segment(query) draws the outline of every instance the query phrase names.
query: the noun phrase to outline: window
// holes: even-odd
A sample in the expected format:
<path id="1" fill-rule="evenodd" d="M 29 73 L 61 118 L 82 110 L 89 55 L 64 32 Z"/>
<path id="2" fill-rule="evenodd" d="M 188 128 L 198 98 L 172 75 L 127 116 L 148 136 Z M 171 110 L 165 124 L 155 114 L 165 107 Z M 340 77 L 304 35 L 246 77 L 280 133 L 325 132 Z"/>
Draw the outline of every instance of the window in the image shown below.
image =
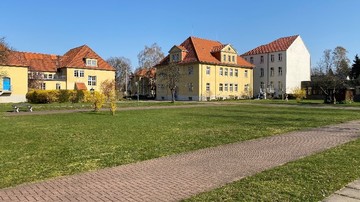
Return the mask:
<path id="1" fill-rule="evenodd" d="M 232 62 L 235 62 L 235 56 L 232 56 Z"/>
<path id="2" fill-rule="evenodd" d="M 254 58 L 252 57 L 250 57 L 250 63 L 254 63 Z"/>
<path id="3" fill-rule="evenodd" d="M 281 81 L 278 81 L 278 87 L 279 91 L 283 92 L 281 91 L 283 91 L 283 86 Z"/>
<path id="4" fill-rule="evenodd" d="M 238 84 L 234 84 L 235 91 L 237 92 L 238 90 Z"/>
<path id="5" fill-rule="evenodd" d="M 43 77 L 44 79 L 48 79 L 48 74 L 44 74 Z"/>
<path id="6" fill-rule="evenodd" d="M 5 91 L 11 91 L 11 79 L 8 77 L 4 77 L 3 79 L 3 83 L 2 90 Z"/>
<path id="7" fill-rule="evenodd" d="M 193 92 L 193 85 L 194 84 L 190 83 L 189 82 L 188 87 L 189 92 Z"/>
<path id="8" fill-rule="evenodd" d="M 274 84 L 272 80 L 270 83 L 270 92 L 273 92 L 274 88 Z"/>
<path id="9" fill-rule="evenodd" d="M 228 84 L 226 82 L 225 86 L 224 91 L 228 91 Z"/>
<path id="10" fill-rule="evenodd" d="M 225 68 L 225 72 L 224 75 L 227 76 L 228 76 L 228 68 Z"/>
<path id="11" fill-rule="evenodd" d="M 271 77 L 274 76 L 274 68 L 272 66 L 270 69 L 270 75 Z"/>
<path id="12" fill-rule="evenodd" d="M 191 75 L 193 74 L 193 67 L 188 67 L 188 74 Z"/>
<path id="13" fill-rule="evenodd" d="M 229 84 L 229 89 L 231 93 L 233 90 L 233 84 Z"/>
<path id="14" fill-rule="evenodd" d="M 282 53 L 279 53 L 278 56 L 278 61 L 282 61 Z"/>
<path id="15" fill-rule="evenodd" d="M 48 77 L 48 79 L 53 79 L 53 74 L 49 74 Z"/>
<path id="16" fill-rule="evenodd" d="M 180 59 L 179 54 L 172 54 L 172 61 L 175 62 L 179 61 Z"/>
<path id="17" fill-rule="evenodd" d="M 226 61 L 226 54 L 223 55 L 223 60 Z"/>
<path id="18" fill-rule="evenodd" d="M 231 62 L 231 56 L 229 54 L 228 59 L 228 61 Z"/>
<path id="19" fill-rule="evenodd" d="M 220 68 L 219 75 L 222 76 L 223 76 L 223 68 Z"/>
<path id="20" fill-rule="evenodd" d="M 84 77 L 84 70 L 74 70 L 74 77 Z"/>
<path id="21" fill-rule="evenodd" d="M 219 91 L 223 92 L 221 91 L 223 91 L 223 84 L 221 82 L 219 85 Z"/>
<path id="22" fill-rule="evenodd" d="M 238 77 L 238 69 L 235 69 L 235 77 Z"/>
<path id="23" fill-rule="evenodd" d="M 244 87 L 244 91 L 248 91 L 249 89 L 249 84 L 245 84 Z"/>
<path id="24" fill-rule="evenodd" d="M 245 70 L 244 75 L 245 78 L 249 77 L 248 76 L 248 70 Z"/>
<path id="25" fill-rule="evenodd" d="M 261 82 L 260 85 L 260 91 L 263 92 L 264 92 L 264 88 L 265 88 L 264 82 Z"/>
<path id="26" fill-rule="evenodd" d="M 91 66 L 96 67 L 97 65 L 97 60 L 95 59 L 86 59 L 86 66 Z"/>
<path id="27" fill-rule="evenodd" d="M 233 76 L 233 70 L 234 69 L 230 68 L 230 76 Z"/>
<path id="28" fill-rule="evenodd" d="M 271 62 L 274 62 L 274 55 L 272 53 L 271 58 Z"/>
<path id="29" fill-rule="evenodd" d="M 56 89 L 59 90 L 61 89 L 61 84 L 60 83 L 56 83 Z"/>
<path id="30" fill-rule="evenodd" d="M 206 83 L 206 91 L 209 92 L 210 90 L 210 83 Z"/>
<path id="31" fill-rule="evenodd" d="M 91 86 L 96 86 L 96 76 L 88 76 L 88 85 Z"/>
<path id="32" fill-rule="evenodd" d="M 260 71 L 260 77 L 264 77 L 264 68 L 261 68 Z"/>
<path id="33" fill-rule="evenodd" d="M 210 68 L 211 67 L 207 66 L 206 71 L 206 75 L 210 75 Z"/>
<path id="34" fill-rule="evenodd" d="M 46 83 L 41 83 L 40 86 L 41 91 L 42 90 L 46 90 Z"/>
<path id="35" fill-rule="evenodd" d="M 261 56 L 260 59 L 260 63 L 264 63 L 264 56 Z"/>
<path id="36" fill-rule="evenodd" d="M 278 67 L 278 75 L 281 76 L 282 76 L 283 71 L 282 73 L 282 67 Z"/>

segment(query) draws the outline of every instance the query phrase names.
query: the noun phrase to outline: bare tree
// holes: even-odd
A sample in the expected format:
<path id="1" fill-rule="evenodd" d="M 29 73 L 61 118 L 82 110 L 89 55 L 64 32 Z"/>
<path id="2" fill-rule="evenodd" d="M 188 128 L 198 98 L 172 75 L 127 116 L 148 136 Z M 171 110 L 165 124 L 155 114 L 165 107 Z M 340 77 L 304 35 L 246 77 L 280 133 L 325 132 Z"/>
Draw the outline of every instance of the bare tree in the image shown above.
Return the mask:
<path id="1" fill-rule="evenodd" d="M 338 46 L 332 51 L 329 49 L 325 50 L 323 57 L 319 63 L 317 68 L 321 70 L 325 68 L 325 71 L 319 71 L 319 73 L 313 76 L 312 80 L 316 83 L 326 96 L 325 98 L 325 102 L 331 102 L 335 104 L 337 100 L 336 101 L 336 96 L 339 92 L 339 90 L 346 88 L 348 83 L 348 77 L 350 73 L 349 60 L 346 55 L 347 51 L 344 47 Z"/>
<path id="2" fill-rule="evenodd" d="M 148 69 L 153 67 L 157 64 L 165 57 L 164 54 L 159 46 L 155 43 L 150 46 L 151 47 L 145 46 L 145 47 L 138 55 L 138 61 L 139 65 L 138 69 Z"/>
<path id="3" fill-rule="evenodd" d="M 127 96 L 128 86 L 128 85 L 130 81 L 129 79 L 129 75 L 131 75 L 131 72 L 132 68 L 130 59 L 123 57 L 112 57 L 108 59 L 107 60 L 107 61 L 110 65 L 116 69 L 115 79 L 116 85 L 116 89 L 123 92 L 127 92 L 126 93 Z"/>
<path id="4" fill-rule="evenodd" d="M 175 94 L 178 87 L 181 75 L 180 73 L 179 66 L 175 63 L 170 63 L 170 64 L 166 66 L 160 67 L 159 72 L 161 72 L 159 76 L 165 82 L 166 86 L 170 89 L 173 103 L 175 102 Z"/>
<path id="5" fill-rule="evenodd" d="M 6 42 L 4 37 L 1 37 L 0 40 L 0 64 L 6 64 L 8 59 L 9 53 L 10 53 L 12 49 Z M 0 69 L 0 77 L 6 76 L 6 71 Z"/>

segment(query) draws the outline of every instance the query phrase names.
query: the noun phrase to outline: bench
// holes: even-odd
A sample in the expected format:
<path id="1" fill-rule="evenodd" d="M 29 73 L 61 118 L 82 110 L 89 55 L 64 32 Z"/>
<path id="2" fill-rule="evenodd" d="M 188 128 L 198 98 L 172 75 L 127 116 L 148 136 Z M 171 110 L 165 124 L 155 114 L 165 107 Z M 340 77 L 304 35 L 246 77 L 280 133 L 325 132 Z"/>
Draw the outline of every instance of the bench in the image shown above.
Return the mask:
<path id="1" fill-rule="evenodd" d="M 16 104 L 12 105 L 12 106 L 14 110 L 14 112 L 15 112 L 19 113 L 19 109 L 22 108 L 27 108 L 28 111 L 31 112 L 33 111 L 32 105 L 31 105 L 27 103 L 18 103 L 20 104 Z"/>

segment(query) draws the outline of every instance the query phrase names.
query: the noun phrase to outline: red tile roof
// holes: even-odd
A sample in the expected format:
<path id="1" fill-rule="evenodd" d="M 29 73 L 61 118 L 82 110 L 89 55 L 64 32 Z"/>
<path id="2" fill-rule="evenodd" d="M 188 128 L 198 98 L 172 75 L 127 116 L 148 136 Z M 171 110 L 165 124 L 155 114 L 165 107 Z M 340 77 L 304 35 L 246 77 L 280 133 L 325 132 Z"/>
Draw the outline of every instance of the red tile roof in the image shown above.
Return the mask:
<path id="1" fill-rule="evenodd" d="M 181 45 L 180 43 L 180 47 L 184 47 L 187 51 L 185 52 L 185 56 L 181 62 L 178 63 L 181 64 L 192 63 L 197 62 L 214 64 L 223 65 L 230 65 L 246 67 L 253 67 L 253 65 L 243 59 L 244 58 L 238 57 L 237 60 L 237 64 L 226 63 L 222 63 L 219 58 L 215 58 L 214 52 L 219 52 L 225 45 L 217 41 L 208 40 L 195 37 L 188 37 Z M 169 60 L 170 58 L 168 54 L 159 64 L 155 66 L 160 66 L 169 64 Z"/>
<path id="2" fill-rule="evenodd" d="M 156 72 L 156 68 L 151 68 L 149 69 L 140 69 L 135 72 L 135 76 L 140 77 L 142 77 L 155 78 Z"/>
<path id="3" fill-rule="evenodd" d="M 47 54 L 33 53 L 25 52 L 11 51 L 8 56 L 7 61 L 4 65 L 17 66 L 22 66 L 29 67 L 31 71 L 39 71 L 56 72 L 58 68 L 79 68 L 88 69 L 107 70 L 114 71 L 116 70 L 112 67 L 86 45 L 85 45 L 69 50 L 64 56 L 60 56 Z M 97 67 L 92 67 L 86 66 L 84 58 L 97 59 Z"/>
<path id="4" fill-rule="evenodd" d="M 299 35 L 293 35 L 295 36 L 283 37 L 278 39 L 267 44 L 263 45 L 262 45 L 243 54 L 244 56 L 249 55 L 263 54 L 266 53 L 283 51 L 287 50 Z"/>
<path id="5" fill-rule="evenodd" d="M 85 83 L 80 82 L 76 82 L 75 85 L 75 89 L 78 90 L 87 90 L 87 88 L 85 84 Z"/>

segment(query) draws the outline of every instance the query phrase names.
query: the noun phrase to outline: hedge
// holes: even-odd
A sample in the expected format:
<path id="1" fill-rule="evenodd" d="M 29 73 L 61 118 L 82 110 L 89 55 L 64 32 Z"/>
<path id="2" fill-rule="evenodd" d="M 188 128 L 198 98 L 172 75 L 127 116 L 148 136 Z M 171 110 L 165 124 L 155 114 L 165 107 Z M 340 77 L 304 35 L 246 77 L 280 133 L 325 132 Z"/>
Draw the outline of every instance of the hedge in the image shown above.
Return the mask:
<path id="1" fill-rule="evenodd" d="M 89 91 L 77 90 L 30 90 L 26 95 L 28 102 L 33 103 L 49 103 L 58 102 L 62 103 L 67 102 L 71 102 L 75 103 L 82 102 L 89 102 L 90 100 L 90 93 Z"/>

